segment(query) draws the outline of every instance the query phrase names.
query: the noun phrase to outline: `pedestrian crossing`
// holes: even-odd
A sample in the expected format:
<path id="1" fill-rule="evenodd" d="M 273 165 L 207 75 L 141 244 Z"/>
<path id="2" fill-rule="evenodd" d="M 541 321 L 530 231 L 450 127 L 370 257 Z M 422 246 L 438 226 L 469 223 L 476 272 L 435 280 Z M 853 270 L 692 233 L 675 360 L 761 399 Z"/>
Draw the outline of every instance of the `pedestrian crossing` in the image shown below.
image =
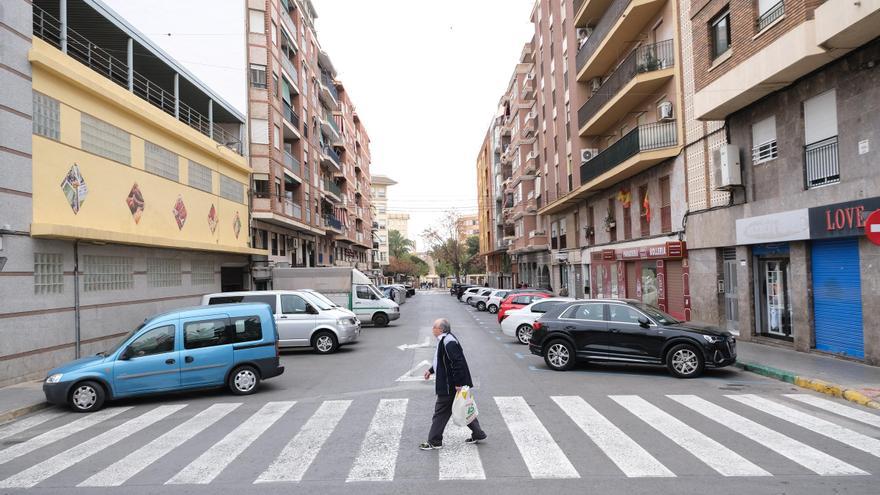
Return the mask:
<path id="1" fill-rule="evenodd" d="M 766 477 L 792 475 L 861 476 L 880 472 L 880 414 L 807 394 L 777 395 L 734 394 L 705 397 L 694 395 L 639 395 L 522 397 L 516 396 L 480 397 L 481 424 L 491 437 L 481 445 L 464 444 L 470 430 L 449 424 L 442 450 L 424 453 L 416 448 L 429 426 L 431 409 L 425 399 L 389 398 L 313 402 L 279 401 L 264 403 L 231 402 L 107 408 L 89 416 L 49 410 L 0 427 L 0 489 L 28 488 L 76 478 L 73 484 L 80 487 L 119 487 L 130 483 L 184 485 L 204 485 L 231 478 L 248 484 L 295 483 L 317 479 L 353 483 L 388 482 L 420 472 L 419 476 L 444 481 L 489 479 L 514 476 L 536 479 L 579 479 L 598 474 L 631 478 L 674 478 L 709 472 L 722 477 Z M 324 468 L 329 462 L 338 476 L 328 476 Z M 114 456 L 98 455 L 113 447 Z M 78 477 L 77 466 L 86 466 Z M 238 472 L 243 463 L 249 470 Z"/>

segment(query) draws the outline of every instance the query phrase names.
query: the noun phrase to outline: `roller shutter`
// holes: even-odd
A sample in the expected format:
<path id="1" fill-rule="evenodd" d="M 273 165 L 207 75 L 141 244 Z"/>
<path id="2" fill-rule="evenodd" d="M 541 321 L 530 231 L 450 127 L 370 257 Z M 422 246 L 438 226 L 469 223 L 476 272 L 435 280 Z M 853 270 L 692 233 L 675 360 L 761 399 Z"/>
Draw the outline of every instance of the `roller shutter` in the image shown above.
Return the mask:
<path id="1" fill-rule="evenodd" d="M 666 288 L 667 312 L 671 315 L 681 320 L 685 320 L 684 301 L 684 286 L 682 262 L 679 260 L 674 261 L 666 261 Z"/>
<path id="2" fill-rule="evenodd" d="M 634 262 L 626 262 L 626 297 L 634 299 L 638 299 L 636 288 L 638 275 L 637 276 L 636 263 Z"/>
<path id="3" fill-rule="evenodd" d="M 822 241 L 813 241 L 812 246 L 812 272 L 814 317 L 816 348 L 823 351 L 864 359 L 864 347 L 860 275 L 860 264 L 857 238 Z"/>

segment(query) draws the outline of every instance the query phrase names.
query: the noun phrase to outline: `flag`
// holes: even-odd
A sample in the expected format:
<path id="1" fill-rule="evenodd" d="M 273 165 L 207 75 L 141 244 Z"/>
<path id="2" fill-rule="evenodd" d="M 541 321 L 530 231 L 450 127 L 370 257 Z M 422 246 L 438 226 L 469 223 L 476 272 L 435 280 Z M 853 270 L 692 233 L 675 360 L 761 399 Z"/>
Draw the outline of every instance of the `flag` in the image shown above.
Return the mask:
<path id="1" fill-rule="evenodd" d="M 650 222 L 651 215 L 650 208 L 649 200 L 647 191 L 646 190 L 643 200 L 642 206 L 644 210 L 647 222 Z"/>

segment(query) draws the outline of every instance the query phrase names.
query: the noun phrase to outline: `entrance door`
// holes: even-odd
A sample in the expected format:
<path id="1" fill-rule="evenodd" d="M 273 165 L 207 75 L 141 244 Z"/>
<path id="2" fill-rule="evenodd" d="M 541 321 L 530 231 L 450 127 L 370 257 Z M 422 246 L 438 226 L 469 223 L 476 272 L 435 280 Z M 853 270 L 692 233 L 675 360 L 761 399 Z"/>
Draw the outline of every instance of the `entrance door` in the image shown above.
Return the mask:
<path id="1" fill-rule="evenodd" d="M 727 330 L 739 336 L 738 317 L 738 295 L 737 266 L 736 253 L 735 248 L 731 249 L 724 249 L 723 256 L 724 303 L 725 313 L 725 326 Z"/>
<path id="2" fill-rule="evenodd" d="M 760 289 L 762 297 L 761 303 L 762 307 L 762 333 L 780 337 L 791 337 L 791 312 L 788 282 L 789 268 L 789 261 L 785 259 L 762 259 L 759 264 L 759 272 L 762 277 Z"/>
<path id="3" fill-rule="evenodd" d="M 836 240 L 818 241 L 812 243 L 812 264 L 813 296 L 816 348 L 823 351 L 836 353 L 858 358 L 864 358 L 864 349 L 860 273 L 860 261 L 857 238 Z"/>

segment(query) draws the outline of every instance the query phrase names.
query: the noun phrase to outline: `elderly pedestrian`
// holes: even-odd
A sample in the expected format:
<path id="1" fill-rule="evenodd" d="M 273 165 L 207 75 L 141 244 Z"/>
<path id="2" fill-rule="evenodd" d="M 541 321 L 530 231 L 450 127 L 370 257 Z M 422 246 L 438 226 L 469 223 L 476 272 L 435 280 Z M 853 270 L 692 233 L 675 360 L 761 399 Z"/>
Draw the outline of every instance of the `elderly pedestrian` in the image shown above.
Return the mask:
<path id="1" fill-rule="evenodd" d="M 422 450 L 442 449 L 443 441 L 443 433 L 452 413 L 452 407 L 456 393 L 464 386 L 473 387 L 471 376 L 460 344 L 451 332 L 451 325 L 447 319 L 442 318 L 435 321 L 432 328 L 433 334 L 438 341 L 437 347 L 434 355 L 433 366 L 423 374 L 426 381 L 430 379 L 431 375 L 436 374 L 435 391 L 437 395 L 432 423 L 427 441 L 420 444 Z M 481 429 L 478 419 L 474 419 L 468 426 L 471 431 L 471 436 L 464 442 L 470 444 L 476 444 L 487 438 L 487 434 Z"/>

